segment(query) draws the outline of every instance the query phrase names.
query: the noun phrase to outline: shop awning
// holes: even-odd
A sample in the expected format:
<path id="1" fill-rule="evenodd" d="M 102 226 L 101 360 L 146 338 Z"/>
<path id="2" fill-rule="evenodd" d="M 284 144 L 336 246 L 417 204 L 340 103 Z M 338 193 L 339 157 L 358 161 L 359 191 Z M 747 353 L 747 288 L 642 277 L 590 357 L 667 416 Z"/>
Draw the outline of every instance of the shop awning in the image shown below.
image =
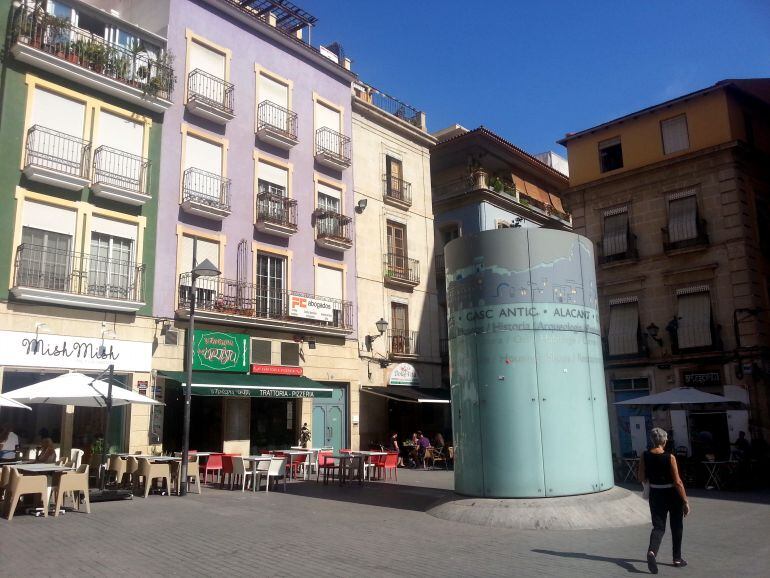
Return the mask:
<path id="1" fill-rule="evenodd" d="M 441 389 L 422 388 L 410 386 L 390 386 L 382 387 L 362 386 L 361 390 L 367 393 L 387 398 L 396 401 L 411 403 L 427 403 L 450 404 L 449 390 Z"/>
<path id="2" fill-rule="evenodd" d="M 262 374 L 244 374 L 221 372 L 201 372 L 195 371 L 193 375 L 192 394 L 204 396 L 239 397 L 302 398 L 331 398 L 333 390 L 303 376 L 293 376 Z M 182 385 L 186 385 L 186 372 L 160 371 L 158 375 L 167 379 L 175 381 Z"/>

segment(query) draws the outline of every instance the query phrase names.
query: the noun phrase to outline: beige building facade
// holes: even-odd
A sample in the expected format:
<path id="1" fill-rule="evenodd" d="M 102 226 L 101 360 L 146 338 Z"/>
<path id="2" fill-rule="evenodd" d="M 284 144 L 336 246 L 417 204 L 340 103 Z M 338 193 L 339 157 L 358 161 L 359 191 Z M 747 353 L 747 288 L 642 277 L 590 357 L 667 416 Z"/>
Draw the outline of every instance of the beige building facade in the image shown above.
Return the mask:
<path id="1" fill-rule="evenodd" d="M 767 129 L 770 81 L 762 80 L 728 81 L 571 135 L 562 140 L 569 153 L 571 187 L 564 195 L 565 205 L 572 214 L 574 230 L 597 243 L 597 270 L 614 450 L 617 455 L 639 454 L 646 446 L 646 434 L 653 425 L 672 431 L 676 447 L 689 455 L 703 454 L 708 448 L 726 460 L 741 430 L 751 437 L 770 439 L 770 399 L 767 395 L 770 293 L 770 239 L 767 231 L 770 178 L 767 168 L 770 139 Z M 644 395 L 665 391 L 677 387 L 693 387 L 725 397 L 725 404 L 670 409 L 613 405 Z"/>
<path id="2" fill-rule="evenodd" d="M 401 440 L 419 428 L 432 435 L 449 427 L 448 403 L 426 403 L 435 397 L 426 391 L 441 387 L 441 361 L 439 347 L 439 312 L 433 267 L 434 241 L 434 222 L 431 197 L 430 150 L 436 140 L 425 131 L 425 115 L 368 86 L 354 84 L 353 108 L 354 182 L 356 204 L 356 263 L 358 315 L 361 444 L 386 444 L 389 435 L 398 431 Z M 444 402 L 448 400 L 448 393 L 436 395 Z"/>

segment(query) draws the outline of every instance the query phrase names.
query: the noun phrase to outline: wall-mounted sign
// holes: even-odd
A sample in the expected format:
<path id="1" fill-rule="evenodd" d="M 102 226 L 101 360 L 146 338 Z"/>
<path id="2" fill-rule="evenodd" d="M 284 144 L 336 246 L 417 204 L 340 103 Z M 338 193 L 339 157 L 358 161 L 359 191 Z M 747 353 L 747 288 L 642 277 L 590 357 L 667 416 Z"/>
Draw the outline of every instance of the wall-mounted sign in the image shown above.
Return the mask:
<path id="1" fill-rule="evenodd" d="M 334 322 L 334 305 L 331 301 L 327 301 L 289 294 L 289 315 L 293 317 L 330 322 Z"/>
<path id="2" fill-rule="evenodd" d="M 193 394 L 204 396 L 241 397 L 297 398 L 328 398 L 332 397 L 332 389 L 326 388 L 305 389 L 299 388 L 295 389 L 286 387 L 228 386 L 202 385 L 193 383 Z"/>
<path id="3" fill-rule="evenodd" d="M 713 372 L 688 372 L 683 374 L 684 386 L 696 386 L 713 385 L 720 386 L 722 385 L 721 374 L 715 371 Z"/>
<path id="4" fill-rule="evenodd" d="M 144 380 L 140 380 L 142 381 L 137 381 L 138 393 L 141 395 L 147 395 L 148 385 L 148 381 Z"/>
<path id="5" fill-rule="evenodd" d="M 192 370 L 238 372 L 244 373 L 248 372 L 248 344 L 249 340 L 248 335 L 199 330 L 195 330 L 193 348 Z"/>
<path id="6" fill-rule="evenodd" d="M 90 338 L 67 335 L 40 334 L 10 331 L 0 331 L 0 366 L 8 366 L 96 370 L 103 370 L 113 363 L 115 371 L 149 372 L 152 367 L 152 343 L 109 339 Z"/>
<path id="7" fill-rule="evenodd" d="M 251 364 L 251 374 L 270 374 L 275 375 L 298 376 L 303 376 L 303 368 L 294 366 L 281 366 L 257 364 Z"/>
<path id="8" fill-rule="evenodd" d="M 418 386 L 420 385 L 420 381 L 418 373 L 416 369 L 413 365 L 406 363 L 400 363 L 394 367 L 390 374 L 388 385 L 397 385 Z"/>

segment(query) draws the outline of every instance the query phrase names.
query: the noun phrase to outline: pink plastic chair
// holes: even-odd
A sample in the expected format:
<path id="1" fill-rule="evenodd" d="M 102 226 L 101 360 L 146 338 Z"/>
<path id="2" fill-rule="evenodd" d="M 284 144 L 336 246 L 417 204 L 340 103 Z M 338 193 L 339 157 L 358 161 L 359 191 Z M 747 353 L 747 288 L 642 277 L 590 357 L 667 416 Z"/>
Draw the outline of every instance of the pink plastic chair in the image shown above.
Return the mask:
<path id="1" fill-rule="evenodd" d="M 383 465 L 382 467 L 383 475 L 388 474 L 386 473 L 391 472 L 391 479 L 395 474 L 395 480 L 398 481 L 397 474 L 397 468 L 399 453 L 395 451 L 388 451 Z"/>
<path id="2" fill-rule="evenodd" d="M 212 482 L 216 477 L 220 476 L 223 468 L 223 454 L 219 453 L 212 453 L 208 458 L 205 463 L 200 464 L 199 469 L 203 477 L 203 483 L 208 483 L 208 473 L 213 471 Z"/>

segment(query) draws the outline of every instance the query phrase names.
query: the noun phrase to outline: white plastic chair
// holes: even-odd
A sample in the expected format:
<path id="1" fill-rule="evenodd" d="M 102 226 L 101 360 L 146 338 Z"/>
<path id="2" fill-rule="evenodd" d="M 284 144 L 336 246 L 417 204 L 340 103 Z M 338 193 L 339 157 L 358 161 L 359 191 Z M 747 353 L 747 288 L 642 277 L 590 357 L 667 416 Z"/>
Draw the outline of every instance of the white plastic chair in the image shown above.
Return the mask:
<path id="1" fill-rule="evenodd" d="M 273 458 L 269 463 L 268 471 L 257 471 L 257 488 L 261 483 L 262 476 L 266 478 L 266 494 L 269 490 L 270 480 L 272 478 L 283 478 L 284 492 L 286 491 L 286 474 L 285 472 L 286 458 Z"/>
<path id="2" fill-rule="evenodd" d="M 238 483 L 240 480 L 241 492 L 245 491 L 246 481 L 249 476 L 253 476 L 253 471 L 246 469 L 244 460 L 242 457 L 235 456 L 231 457 L 232 463 L 232 473 L 230 477 L 231 485 L 232 486 L 233 482 Z M 251 483 L 254 483 L 253 478 Z"/>
<path id="3" fill-rule="evenodd" d="M 73 464 L 73 467 L 76 469 L 80 468 L 84 451 L 80 449 L 76 449 L 72 448 L 70 452 L 70 459 Z"/>

